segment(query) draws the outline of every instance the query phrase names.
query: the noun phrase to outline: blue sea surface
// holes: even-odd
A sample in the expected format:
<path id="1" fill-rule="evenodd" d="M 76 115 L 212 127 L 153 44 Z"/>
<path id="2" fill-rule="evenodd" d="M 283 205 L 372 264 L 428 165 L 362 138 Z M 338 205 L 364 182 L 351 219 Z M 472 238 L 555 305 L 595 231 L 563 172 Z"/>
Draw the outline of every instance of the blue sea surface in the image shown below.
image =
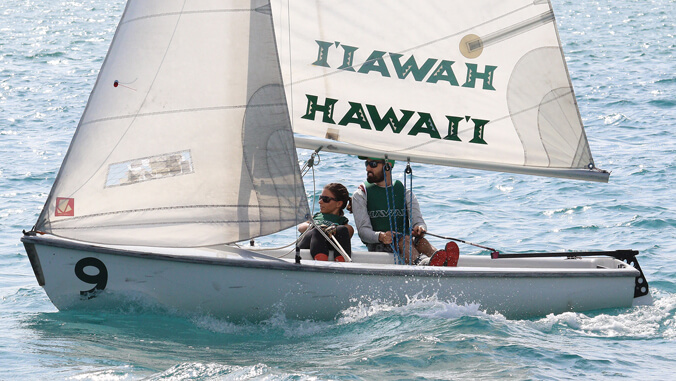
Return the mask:
<path id="1" fill-rule="evenodd" d="M 601 184 L 413 164 L 415 189 L 430 232 L 460 238 L 508 252 L 635 249 L 651 288 L 652 303 L 625 309 L 560 314 L 526 320 L 510 320 L 498 314 L 488 314 L 477 305 L 457 305 L 432 299 L 414 300 L 402 307 L 375 303 L 344 311 L 335 321 L 307 321 L 290 319 L 281 314 L 263 322 L 235 323 L 207 316 L 176 316 L 143 304 L 109 312 L 58 312 L 36 281 L 19 237 L 35 223 L 57 173 L 124 8 L 123 0 L 88 0 L 56 1 L 4 0 L 0 3 L 0 348 L 0 380 L 265 380 L 636 379 L 676 379 L 676 140 L 673 135 L 676 124 L 676 0 L 552 0 L 572 81 L 597 167 L 612 171 L 609 184 Z M 306 176 L 306 191 L 317 196 L 324 184 L 338 180 L 354 190 L 364 177 L 363 163 L 350 156 L 324 154 L 314 176 Z M 287 244 L 296 234 L 290 229 L 258 243 L 264 245 Z M 463 254 L 486 255 L 481 249 L 462 245 Z M 299 151 L 300 159 L 308 159 L 310 152 Z"/>

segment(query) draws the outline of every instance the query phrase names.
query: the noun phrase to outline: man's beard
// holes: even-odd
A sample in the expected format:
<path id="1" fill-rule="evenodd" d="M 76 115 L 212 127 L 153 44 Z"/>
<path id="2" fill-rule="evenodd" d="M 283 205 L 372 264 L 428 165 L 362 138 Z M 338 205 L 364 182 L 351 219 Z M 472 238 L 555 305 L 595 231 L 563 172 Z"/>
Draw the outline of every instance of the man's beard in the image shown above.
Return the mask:
<path id="1" fill-rule="evenodd" d="M 384 180 L 384 174 L 381 170 L 381 172 L 368 172 L 367 175 L 367 182 L 373 184 L 378 183 Z M 373 176 L 368 176 L 371 175 Z"/>

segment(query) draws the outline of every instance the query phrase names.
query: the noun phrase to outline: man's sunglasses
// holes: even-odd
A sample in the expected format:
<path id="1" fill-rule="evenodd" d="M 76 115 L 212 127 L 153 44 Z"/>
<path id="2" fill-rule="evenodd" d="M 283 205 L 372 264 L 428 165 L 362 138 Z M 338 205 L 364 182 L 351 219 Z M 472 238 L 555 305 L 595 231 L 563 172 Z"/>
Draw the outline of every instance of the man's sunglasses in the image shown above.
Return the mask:
<path id="1" fill-rule="evenodd" d="M 325 203 L 327 203 L 333 201 L 339 201 L 335 198 L 331 197 L 322 195 L 323 196 L 319 196 L 319 200 Z"/>
<path id="2" fill-rule="evenodd" d="M 366 167 L 376 168 L 379 164 L 383 164 L 385 162 L 383 161 L 368 160 L 364 162 Z"/>

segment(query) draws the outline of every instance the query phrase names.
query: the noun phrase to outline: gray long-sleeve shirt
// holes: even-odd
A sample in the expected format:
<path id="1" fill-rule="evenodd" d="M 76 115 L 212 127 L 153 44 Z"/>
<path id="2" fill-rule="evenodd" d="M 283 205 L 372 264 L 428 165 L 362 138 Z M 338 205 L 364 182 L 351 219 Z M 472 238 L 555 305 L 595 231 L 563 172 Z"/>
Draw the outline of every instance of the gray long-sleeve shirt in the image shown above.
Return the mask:
<path id="1" fill-rule="evenodd" d="M 379 243 L 379 231 L 374 231 L 368 213 L 366 192 L 361 187 L 352 195 L 352 211 L 360 239 L 366 243 Z M 406 204 L 411 214 L 412 227 L 421 226 L 426 229 L 426 226 L 419 208 L 419 204 L 414 194 L 411 196 L 411 191 L 407 188 L 405 195 Z"/>

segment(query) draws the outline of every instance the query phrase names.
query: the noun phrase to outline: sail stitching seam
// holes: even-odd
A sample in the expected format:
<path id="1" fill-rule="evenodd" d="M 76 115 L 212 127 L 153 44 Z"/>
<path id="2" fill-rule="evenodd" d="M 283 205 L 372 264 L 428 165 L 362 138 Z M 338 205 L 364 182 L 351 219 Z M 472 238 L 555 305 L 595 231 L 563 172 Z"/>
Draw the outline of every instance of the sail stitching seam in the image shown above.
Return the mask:
<path id="1" fill-rule="evenodd" d="M 213 10 L 191 11 L 169 12 L 143 16 L 127 20 L 126 20 L 119 25 L 121 25 L 142 20 L 150 19 L 159 17 L 178 16 L 197 14 L 225 13 L 248 12 L 255 11 L 252 9 L 224 9 L 220 10 Z"/>
<path id="2" fill-rule="evenodd" d="M 203 108 L 182 109 L 157 112 L 141 113 L 130 115 L 117 116 L 97 119 L 81 123 L 83 125 L 114 120 L 119 120 L 131 118 L 144 117 L 162 115 L 183 113 L 196 112 L 220 110 L 229 110 L 240 109 L 257 108 L 270 107 L 287 106 L 284 104 L 279 104 L 275 103 L 275 104 L 242 105 L 230 106 L 219 106 Z"/>
<path id="3" fill-rule="evenodd" d="M 167 210 L 179 209 L 218 208 L 241 208 L 245 207 L 249 208 L 270 209 L 288 209 L 295 210 L 295 207 L 287 206 L 276 206 L 254 205 L 240 205 L 235 204 L 231 205 L 192 205 L 182 206 L 162 207 L 154 208 L 132 209 L 109 212 L 103 213 L 99 213 L 75 217 L 62 220 L 63 221 L 69 221 L 88 218 L 112 215 L 119 214 L 130 213 L 145 212 Z M 57 223 L 61 221 L 56 221 L 51 224 Z"/>
<path id="4" fill-rule="evenodd" d="M 60 227 L 56 226 L 55 229 L 62 230 L 87 230 L 105 228 L 125 227 L 142 226 L 156 226 L 179 225 L 185 225 L 185 222 L 181 221 L 171 222 L 154 222 L 126 224 L 99 225 L 95 225 L 83 227 Z M 288 219 L 282 219 L 272 220 L 268 219 L 262 220 L 251 219 L 247 220 L 214 220 L 192 221 L 188 222 L 191 224 L 227 224 L 250 223 L 273 222 L 279 222 L 284 223 L 295 220 L 293 217 Z"/>

